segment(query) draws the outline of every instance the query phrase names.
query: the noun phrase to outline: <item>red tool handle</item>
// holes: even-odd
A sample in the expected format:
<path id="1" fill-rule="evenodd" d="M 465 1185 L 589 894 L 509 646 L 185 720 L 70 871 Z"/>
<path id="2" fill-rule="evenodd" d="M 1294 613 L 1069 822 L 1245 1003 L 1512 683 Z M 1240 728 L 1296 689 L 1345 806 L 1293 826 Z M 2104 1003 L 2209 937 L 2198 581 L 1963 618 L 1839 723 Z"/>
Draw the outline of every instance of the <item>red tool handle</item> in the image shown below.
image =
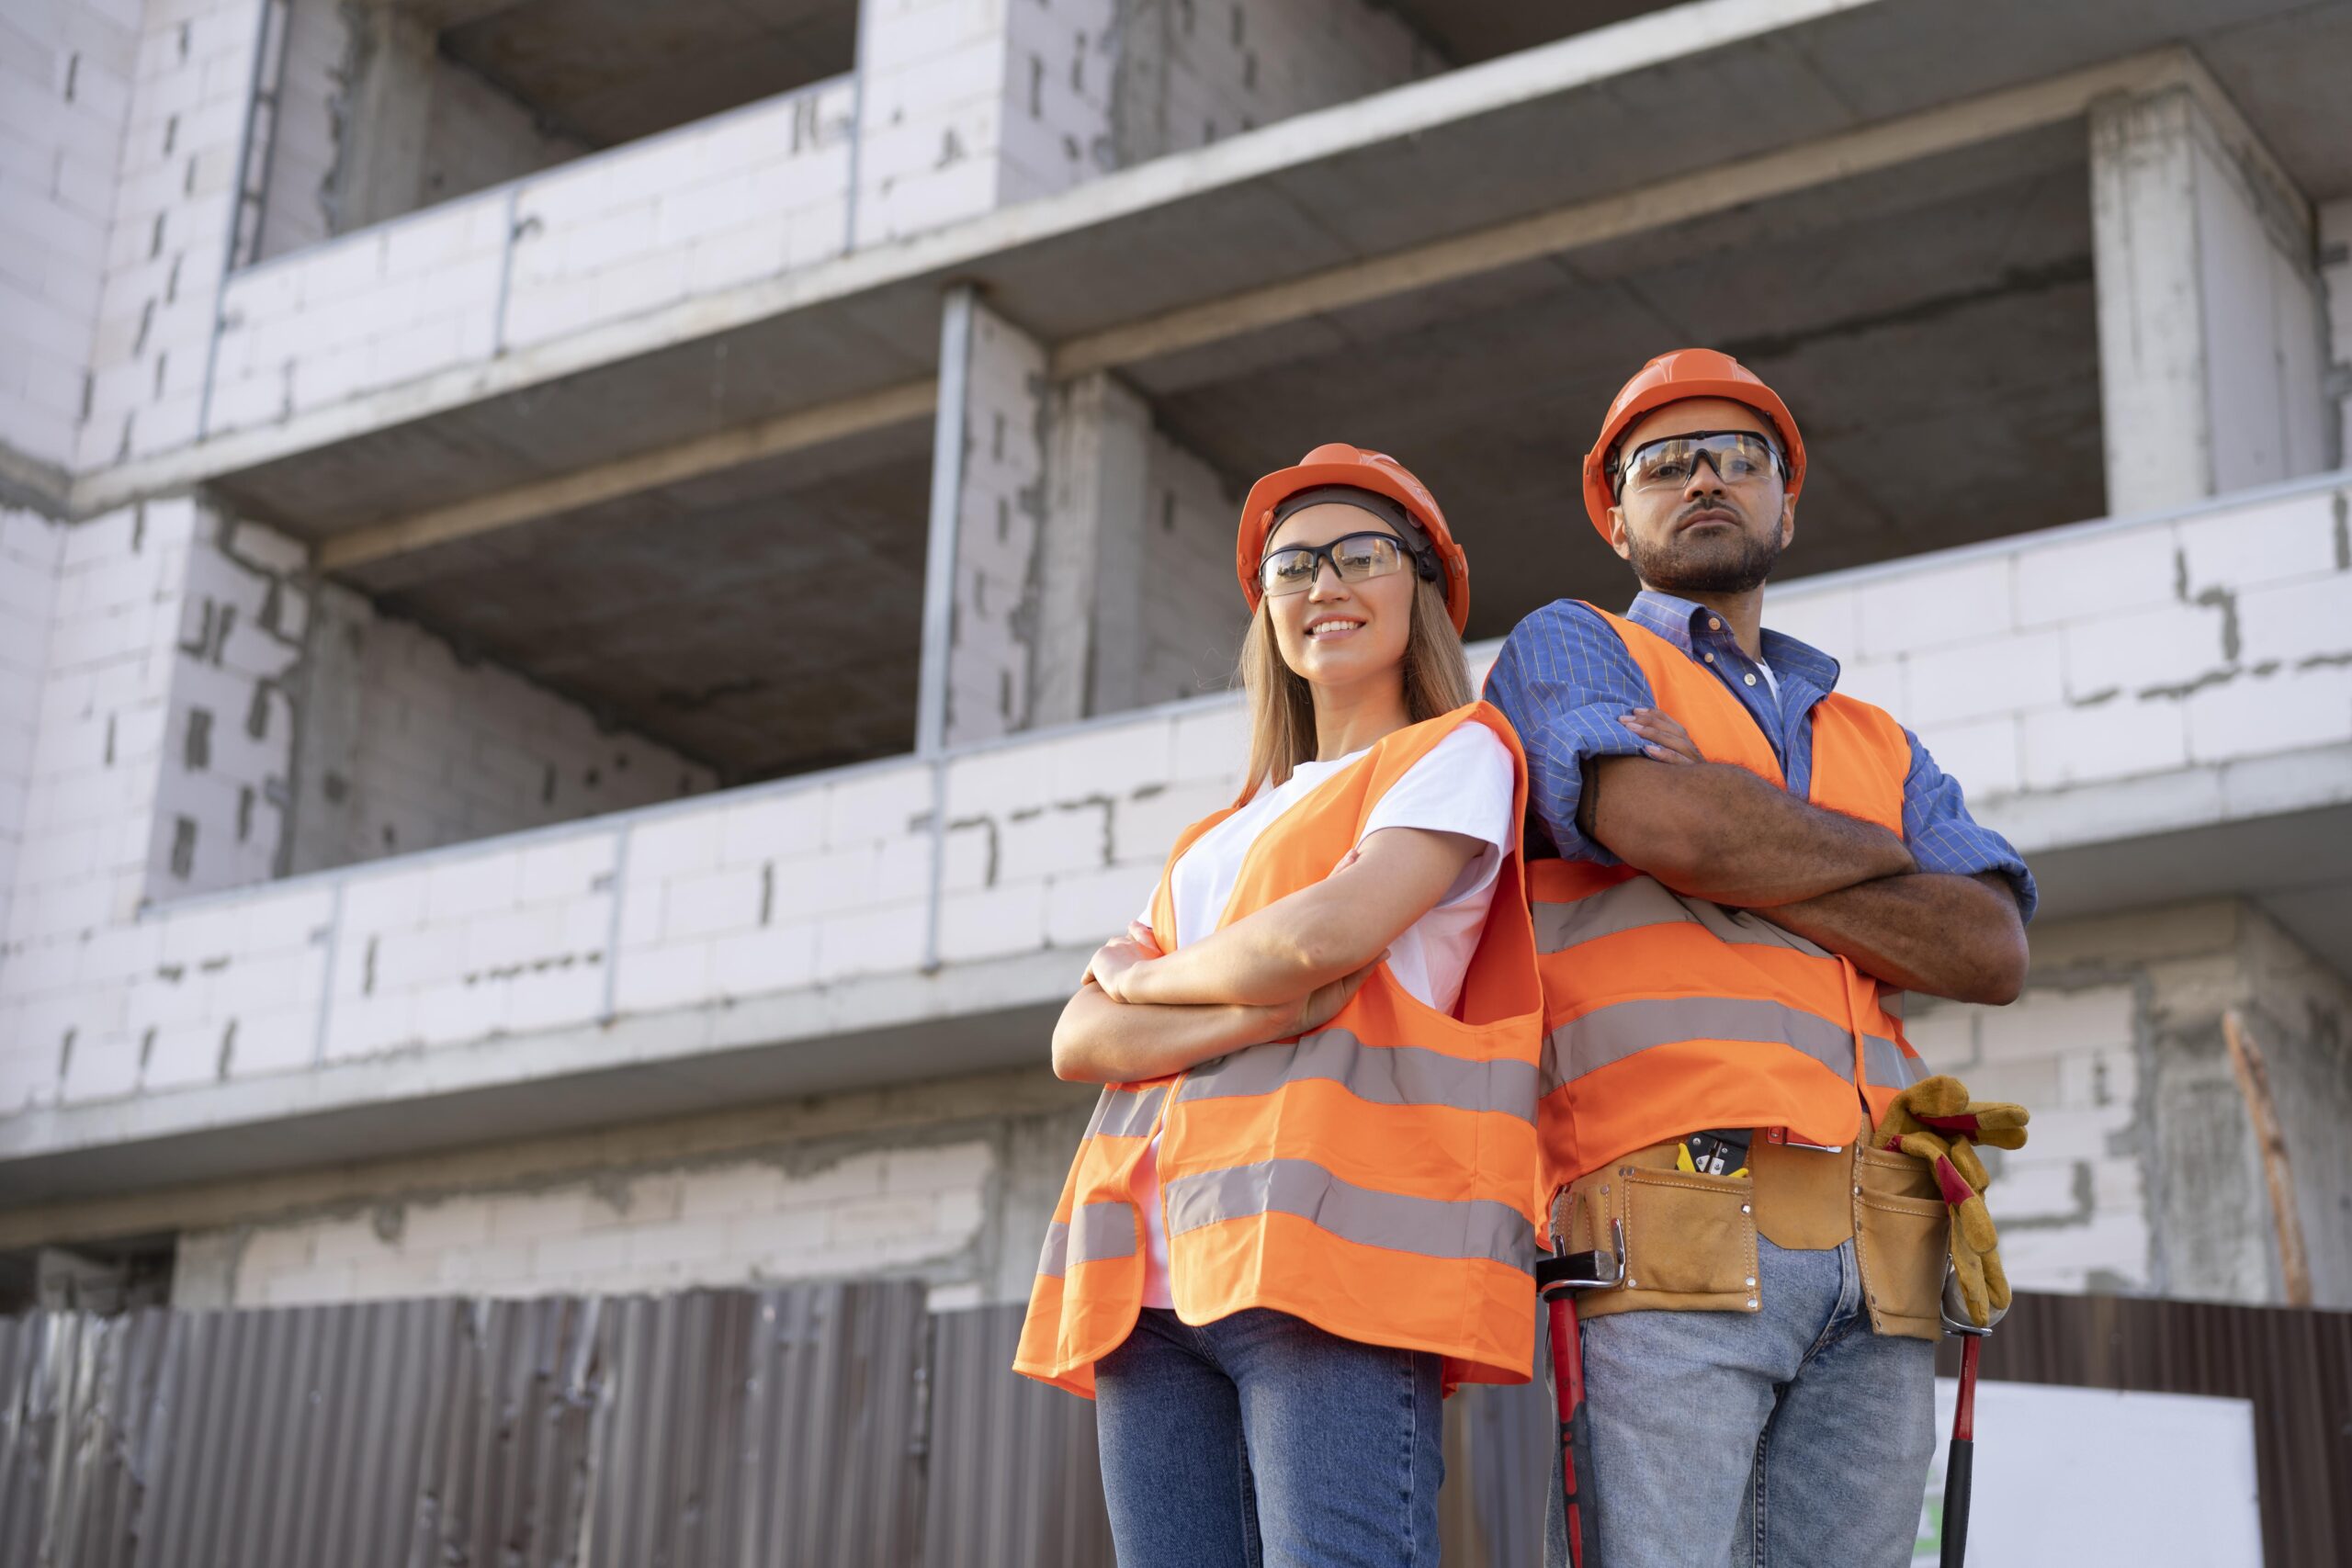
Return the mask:
<path id="1" fill-rule="evenodd" d="M 1589 1436 L 1585 1406 L 1580 1338 L 1573 1293 L 1563 1289 L 1547 1297 L 1555 1387 L 1560 1423 L 1561 1483 L 1565 1503 L 1566 1534 L 1571 1568 L 1588 1568 L 1584 1537 L 1584 1504 L 1579 1492 L 1579 1470 L 1589 1472 Z"/>
<path id="2" fill-rule="evenodd" d="M 1973 1483 L 1973 1406 L 1982 1336 L 1963 1337 L 1953 1430 L 1949 1453 L 1941 1520 L 1939 1568 L 1962 1568 L 1964 1558 Z"/>

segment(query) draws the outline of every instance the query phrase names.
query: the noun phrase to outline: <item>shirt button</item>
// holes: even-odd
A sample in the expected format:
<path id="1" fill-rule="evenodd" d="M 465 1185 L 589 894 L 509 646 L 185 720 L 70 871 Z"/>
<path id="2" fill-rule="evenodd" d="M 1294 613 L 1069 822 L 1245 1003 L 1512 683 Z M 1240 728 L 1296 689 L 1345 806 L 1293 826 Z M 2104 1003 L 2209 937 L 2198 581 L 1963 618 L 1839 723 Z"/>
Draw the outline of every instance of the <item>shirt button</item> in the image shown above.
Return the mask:
<path id="1" fill-rule="evenodd" d="M 1715 662 L 1715 656 L 1713 652 L 1708 652 L 1703 655 L 1705 662 L 1712 664 Z"/>
<path id="2" fill-rule="evenodd" d="M 1754 673 L 1747 673 L 1743 676 L 1744 684 L 1751 687 L 1756 685 L 1758 678 Z"/>
<path id="3" fill-rule="evenodd" d="M 1710 630 L 1719 631 L 1722 629 L 1722 624 L 1719 618 L 1711 617 L 1708 623 Z"/>

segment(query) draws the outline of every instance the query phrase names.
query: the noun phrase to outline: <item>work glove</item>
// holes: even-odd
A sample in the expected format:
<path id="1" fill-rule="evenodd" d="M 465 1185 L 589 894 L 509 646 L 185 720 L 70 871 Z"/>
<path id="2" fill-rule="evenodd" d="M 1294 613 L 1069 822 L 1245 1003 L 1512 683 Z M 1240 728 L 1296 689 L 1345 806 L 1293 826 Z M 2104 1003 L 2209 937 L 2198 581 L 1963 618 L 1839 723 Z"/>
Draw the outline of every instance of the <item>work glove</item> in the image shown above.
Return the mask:
<path id="1" fill-rule="evenodd" d="M 1955 1288 L 1961 1311 L 1951 1315 L 1987 1329 L 2008 1307 L 2012 1294 L 1998 1256 L 1996 1233 L 1982 1195 L 1990 1178 L 1973 1145 L 1978 1142 L 2010 1150 L 2024 1146 L 2029 1111 L 2014 1103 L 1972 1101 L 1960 1079 L 1938 1075 L 1898 1092 L 1871 1135 L 1873 1146 L 1906 1153 L 1928 1165 L 1950 1212 L 1951 1270 L 1947 1279 L 1947 1312 Z"/>

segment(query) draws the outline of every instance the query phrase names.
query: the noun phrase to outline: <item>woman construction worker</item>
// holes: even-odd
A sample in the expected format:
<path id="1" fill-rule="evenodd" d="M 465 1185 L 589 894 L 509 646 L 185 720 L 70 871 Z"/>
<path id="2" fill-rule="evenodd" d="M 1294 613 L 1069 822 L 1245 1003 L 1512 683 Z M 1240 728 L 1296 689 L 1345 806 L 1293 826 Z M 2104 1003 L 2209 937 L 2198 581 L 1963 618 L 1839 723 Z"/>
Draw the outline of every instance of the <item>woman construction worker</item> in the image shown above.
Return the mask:
<path id="1" fill-rule="evenodd" d="M 1442 1395 L 1462 1382 L 1524 1382 L 1531 1373 L 1541 1211 L 1534 1128 L 1542 1005 L 1518 852 L 1526 774 L 1510 727 L 1472 694 L 1459 636 L 1468 611 L 1467 561 L 1431 495 L 1393 458 L 1333 443 L 1252 487 L 1241 517 L 1236 566 L 1253 618 L 1241 658 L 1252 728 L 1246 784 L 1238 802 L 1182 834 L 1144 918 L 1097 953 L 1053 1037 L 1056 1073 L 1105 1087 L 1054 1214 L 1014 1365 L 1019 1371 L 1095 1399 L 1105 1493 L 1121 1568 L 1437 1564 Z"/>
<path id="2" fill-rule="evenodd" d="M 1619 393 L 1583 466 L 1587 515 L 1642 585 L 1623 616 L 1564 599 L 1532 614 L 1508 638 L 1486 688 L 1522 735 L 1531 769 L 1530 882 L 1550 1027 L 1541 1117 L 1546 1187 L 1565 1188 L 1554 1222 L 1569 1256 L 1600 1258 L 1578 1297 L 1586 1453 L 1575 1459 L 1581 1545 L 1608 1568 L 1726 1563 L 1890 1565 L 1910 1562 L 1932 1446 L 1933 1350 L 1945 1323 L 1985 1329 L 2008 1302 L 1973 1144 L 2022 1145 L 2023 1110 L 1973 1102 L 1956 1079 L 1931 1077 L 1904 1036 L 1902 992 L 2005 1004 L 2023 983 L 2034 884 L 2013 847 L 1970 818 L 1960 788 L 1891 714 L 1840 693 L 1834 657 L 1763 626 L 1765 585 L 1794 533 L 1807 457 L 1795 418 L 1772 389 L 1724 354 L 1693 348 L 1654 358 Z M 1561 1502 L 1546 1556 L 1558 1568 L 1575 1561 Z"/>

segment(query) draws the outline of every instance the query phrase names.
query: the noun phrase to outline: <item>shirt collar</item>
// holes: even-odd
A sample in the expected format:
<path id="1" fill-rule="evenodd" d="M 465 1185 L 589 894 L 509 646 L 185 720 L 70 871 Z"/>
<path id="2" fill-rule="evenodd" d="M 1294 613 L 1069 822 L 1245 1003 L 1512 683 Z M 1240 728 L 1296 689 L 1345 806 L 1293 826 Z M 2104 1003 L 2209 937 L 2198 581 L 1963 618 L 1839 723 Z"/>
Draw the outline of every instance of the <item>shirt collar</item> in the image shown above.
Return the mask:
<path id="1" fill-rule="evenodd" d="M 1697 657 L 1696 644 L 1702 640 L 1737 647 L 1729 630 L 1706 630 L 1707 610 L 1698 604 L 1654 590 L 1644 590 L 1628 608 L 1627 618 L 1673 643 L 1689 657 Z M 1834 691 L 1842 670 L 1838 660 L 1814 647 L 1767 627 L 1760 634 L 1761 651 L 1778 676 L 1799 678 L 1825 694 Z"/>

